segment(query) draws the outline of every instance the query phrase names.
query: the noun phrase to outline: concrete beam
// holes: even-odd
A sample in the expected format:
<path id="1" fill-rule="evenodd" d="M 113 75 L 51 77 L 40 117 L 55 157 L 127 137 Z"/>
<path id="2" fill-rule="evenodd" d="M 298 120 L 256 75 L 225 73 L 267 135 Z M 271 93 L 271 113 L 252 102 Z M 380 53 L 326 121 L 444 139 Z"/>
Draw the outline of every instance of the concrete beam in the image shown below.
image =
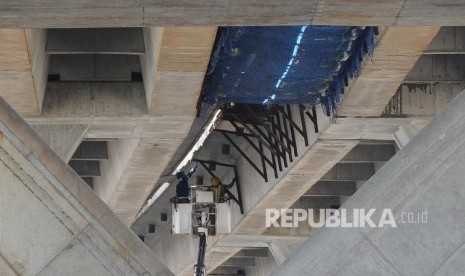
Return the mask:
<path id="1" fill-rule="evenodd" d="M 426 116 L 423 117 L 401 118 L 338 118 L 335 123 L 331 124 L 325 132 L 320 134 L 320 139 L 326 140 L 324 139 L 357 140 L 394 140 L 393 134 L 402 126 L 411 127 L 417 129 L 421 129 L 431 121 L 432 117 Z"/>
<path id="2" fill-rule="evenodd" d="M 186 136 L 185 132 L 189 130 L 191 120 L 193 119 L 186 116 L 176 116 L 154 117 L 148 115 L 132 116 L 122 114 L 115 117 L 109 115 L 101 114 L 97 117 L 92 117 L 88 111 L 82 110 L 78 113 L 76 109 L 77 114 L 69 114 L 69 118 L 57 115 L 53 115 L 34 117 L 28 117 L 24 119 L 30 124 L 86 124 L 88 127 L 86 138 L 97 139 L 104 139 L 133 138 L 169 139 L 182 139 Z M 102 113 L 109 113 L 113 110 L 117 113 L 116 109 L 109 108 Z M 70 105 L 67 109 L 74 110 Z M 131 107 L 126 110 L 133 110 Z M 82 103 L 83 107 L 86 104 Z"/>
<path id="3" fill-rule="evenodd" d="M 79 176 L 84 177 L 93 177 L 100 176 L 100 168 L 99 161 L 95 161 L 75 160 L 70 160 L 69 165 Z"/>
<path id="4" fill-rule="evenodd" d="M 150 114 L 157 115 L 170 115 L 175 114 L 180 115 L 195 116 L 196 112 L 196 106 L 205 74 L 209 61 L 211 52 L 216 35 L 217 27 L 206 27 L 202 28 L 186 27 L 182 28 L 171 27 L 169 28 L 151 28 L 145 30 L 145 37 L 147 52 L 146 59 L 143 63 L 144 76 L 147 74 L 149 83 L 144 83 L 147 94 L 148 107 Z"/>
<path id="5" fill-rule="evenodd" d="M 298 244 L 306 240 L 307 237 L 289 236 L 274 236 L 262 234 L 254 235 L 231 234 L 226 236 L 222 239 L 218 241 L 217 246 L 226 247 L 240 247 L 244 248 L 255 247 L 255 248 L 262 247 L 267 247 L 274 242 L 280 241 L 284 244 Z"/>
<path id="6" fill-rule="evenodd" d="M 384 30 L 381 35 L 379 45 L 375 48 L 373 61 L 368 61 L 364 64 L 361 75 L 357 79 L 350 88 L 344 97 L 337 113 L 340 116 L 348 116 L 377 117 L 381 115 L 385 107 L 396 92 L 399 86 L 439 29 L 439 27 L 389 27 Z"/>
<path id="7" fill-rule="evenodd" d="M 79 146 L 72 156 L 72 160 L 97 160 L 108 159 L 109 155 L 108 157 L 107 142 L 105 141 L 83 141 Z"/>
<path id="8" fill-rule="evenodd" d="M 355 193 L 356 189 L 356 181 L 318 181 L 313 187 L 302 196 L 306 197 L 329 196 L 351 196 Z"/>
<path id="9" fill-rule="evenodd" d="M 49 29 L 47 35 L 47 42 L 45 50 L 45 54 L 114 54 L 141 55 L 145 53 L 145 49 L 142 28 L 106 28 L 94 29 L 90 28 L 82 29 Z"/>
<path id="10" fill-rule="evenodd" d="M 23 115 L 38 115 L 40 112 L 40 101 L 43 96 L 43 91 L 36 90 L 36 84 L 40 86 L 41 76 L 38 76 L 43 68 L 40 63 L 42 55 L 37 49 L 41 47 L 41 42 L 45 43 L 43 36 L 45 34 L 38 34 L 35 36 L 30 35 L 26 39 L 26 31 L 22 29 L 16 29 L 12 30 L 0 29 L 0 37 L 2 42 L 0 45 L 0 87 L 3 87 L 0 91 L 0 96 L 4 99 L 16 110 Z M 28 46 L 28 42 L 32 44 Z"/>
<path id="11" fill-rule="evenodd" d="M 348 0 L 341 1 L 333 0 L 323 2 L 298 0 L 289 1 L 285 3 L 276 0 L 272 1 L 259 0 L 251 2 L 246 0 L 232 1 L 215 1 L 188 3 L 179 0 L 167 2 L 163 1 L 121 1 L 117 2 L 106 0 L 97 2 L 88 0 L 84 1 L 72 0 L 65 2 L 49 0 L 38 5 L 35 1 L 27 1 L 20 4 L 14 3 L 5 0 L 0 3 L 0 28 L 19 27 L 68 28 L 73 27 L 166 26 L 180 25 L 187 26 L 248 25 L 280 25 L 284 24 L 297 25 L 303 24 L 332 25 L 381 25 L 385 26 L 394 25 L 442 25 L 457 26 L 465 24 L 464 20 L 460 12 L 465 5 L 459 1 L 453 2 L 453 8 L 449 5 L 442 5 L 435 1 L 407 0 L 364 2 L 363 10 L 359 8 L 361 3 Z"/>
<path id="12" fill-rule="evenodd" d="M 369 179 L 375 172 L 375 167 L 374 163 L 368 163 L 364 162 L 362 163 L 338 163 L 322 177 L 322 180 L 337 181 L 365 181 Z"/>

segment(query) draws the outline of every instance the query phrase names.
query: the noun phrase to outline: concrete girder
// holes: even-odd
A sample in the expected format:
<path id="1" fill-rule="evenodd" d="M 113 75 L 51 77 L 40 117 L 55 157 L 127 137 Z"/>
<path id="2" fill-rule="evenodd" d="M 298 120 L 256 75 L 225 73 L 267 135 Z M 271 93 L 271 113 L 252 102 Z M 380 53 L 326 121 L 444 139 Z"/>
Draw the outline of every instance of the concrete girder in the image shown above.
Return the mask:
<path id="1" fill-rule="evenodd" d="M 45 87 L 41 74 L 44 69 L 46 60 L 40 51 L 34 51 L 34 45 L 38 48 L 43 48 L 45 44 L 45 34 L 41 30 L 29 31 L 21 29 L 0 29 L 0 38 L 2 42 L 0 45 L 0 84 L 1 88 L 0 95 L 4 99 L 19 112 L 23 115 L 39 115 Z"/>
<path id="2" fill-rule="evenodd" d="M 232 1 L 203 1 L 192 3 L 179 0 L 167 2 L 159 0 L 155 1 L 142 0 L 138 1 L 115 1 L 104 0 L 96 2 L 88 0 L 84 1 L 70 0 L 65 2 L 53 0 L 44 1 L 39 4 L 33 1 L 24 1 L 20 4 L 5 0 L 0 2 L 0 27 L 7 28 L 30 28 L 111 27 L 126 26 L 135 27 L 158 26 L 172 26 L 253 25 L 312 24 L 335 25 L 380 25 L 384 26 L 397 25 L 445 25 L 454 26 L 465 24 L 461 11 L 465 5 L 459 1 L 452 2 L 451 5 L 441 5 L 441 2 L 416 0 L 375 1 L 363 2 L 363 9 L 360 8 L 360 2 L 346 0 L 342 1 L 334 0 L 322 2 L 315 0 L 308 1 L 300 0 L 294 0 L 285 2 L 260 0 L 250 1 L 246 0 Z"/>
<path id="3" fill-rule="evenodd" d="M 420 130 L 432 120 L 432 117 L 426 116 L 421 117 L 401 118 L 338 118 L 335 123 L 331 124 L 325 132 L 320 134 L 319 138 L 323 140 L 329 139 L 332 140 L 336 139 L 341 140 L 394 140 L 394 134 L 401 127 L 406 127 Z"/>

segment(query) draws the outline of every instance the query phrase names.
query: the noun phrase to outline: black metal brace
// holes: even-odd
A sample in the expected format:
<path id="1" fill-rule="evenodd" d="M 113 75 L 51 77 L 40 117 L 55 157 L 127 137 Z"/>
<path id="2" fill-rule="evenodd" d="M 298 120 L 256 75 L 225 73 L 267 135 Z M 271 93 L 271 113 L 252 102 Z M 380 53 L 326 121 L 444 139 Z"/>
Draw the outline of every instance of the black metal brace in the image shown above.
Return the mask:
<path id="1" fill-rule="evenodd" d="M 237 144 L 227 133 L 221 132 L 220 132 L 235 148 L 248 162 L 264 179 L 267 183 L 268 180 L 265 166 L 264 171 L 260 170 L 257 166 L 250 158 Z"/>
<path id="2" fill-rule="evenodd" d="M 315 133 L 319 133 L 317 117 L 316 109 L 315 106 L 312 106 L 312 113 L 308 112 L 310 111 L 305 111 L 305 114 L 309 117 L 312 122 L 314 126 Z M 305 107 L 301 105 L 299 105 L 300 109 L 303 110 L 305 109 Z"/>

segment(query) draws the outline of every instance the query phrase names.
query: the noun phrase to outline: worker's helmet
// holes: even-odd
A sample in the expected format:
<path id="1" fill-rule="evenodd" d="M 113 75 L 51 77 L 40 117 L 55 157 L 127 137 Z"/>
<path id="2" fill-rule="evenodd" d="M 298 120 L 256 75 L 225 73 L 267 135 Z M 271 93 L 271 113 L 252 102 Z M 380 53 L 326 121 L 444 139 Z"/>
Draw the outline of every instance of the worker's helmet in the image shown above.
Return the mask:
<path id="1" fill-rule="evenodd" d="M 215 176 L 216 177 L 212 177 L 211 180 L 211 184 L 214 186 L 218 186 L 220 184 L 220 180 L 219 178 Z"/>

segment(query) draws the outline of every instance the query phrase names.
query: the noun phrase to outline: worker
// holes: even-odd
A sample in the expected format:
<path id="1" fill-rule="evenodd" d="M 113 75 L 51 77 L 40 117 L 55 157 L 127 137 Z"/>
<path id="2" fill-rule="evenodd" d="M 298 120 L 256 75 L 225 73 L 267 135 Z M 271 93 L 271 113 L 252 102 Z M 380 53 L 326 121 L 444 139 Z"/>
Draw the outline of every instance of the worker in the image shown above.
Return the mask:
<path id="1" fill-rule="evenodd" d="M 177 173 L 176 174 L 176 178 L 180 180 L 176 186 L 176 197 L 172 198 L 172 200 L 170 200 L 176 203 L 189 203 L 189 189 L 188 178 L 190 178 L 195 172 L 198 166 L 197 162 L 196 162 L 193 168 L 192 167 L 186 175 L 183 170 Z"/>
<path id="2" fill-rule="evenodd" d="M 233 179 L 230 184 L 223 184 L 218 177 L 215 176 L 211 178 L 211 184 L 212 184 L 208 189 L 212 191 L 213 191 L 214 201 L 216 203 L 221 203 L 225 202 L 225 194 L 228 194 L 228 197 L 232 199 L 238 203 L 239 205 L 239 202 L 235 196 L 228 189 L 232 188 L 236 180 L 236 178 Z"/>

